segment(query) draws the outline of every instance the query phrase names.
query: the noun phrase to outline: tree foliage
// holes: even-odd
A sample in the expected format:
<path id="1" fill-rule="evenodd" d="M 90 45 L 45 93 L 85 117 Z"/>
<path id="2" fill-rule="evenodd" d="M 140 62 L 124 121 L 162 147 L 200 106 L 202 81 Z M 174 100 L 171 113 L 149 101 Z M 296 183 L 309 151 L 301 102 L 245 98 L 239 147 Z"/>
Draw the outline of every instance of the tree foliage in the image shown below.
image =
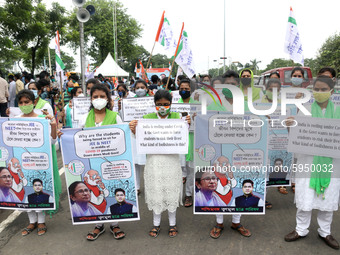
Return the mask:
<path id="1" fill-rule="evenodd" d="M 329 37 L 324 43 L 321 47 L 319 51 L 316 60 L 317 71 L 323 67 L 328 66 L 335 68 L 337 72 L 338 75 L 340 71 L 340 32 Z"/>
<path id="2" fill-rule="evenodd" d="M 19 49 L 21 53 L 20 57 L 25 65 L 31 69 L 31 73 L 34 73 L 35 68 L 39 66 L 43 63 L 43 59 L 47 54 L 47 48 L 50 41 L 54 36 L 56 30 L 63 30 L 67 22 L 66 13 L 65 8 L 54 2 L 51 10 L 47 10 L 45 4 L 41 3 L 41 0 L 7 0 L 5 6 L 0 8 L 0 30 L 2 30 L 4 35 L 13 42 L 12 47 Z"/>
<path id="3" fill-rule="evenodd" d="M 85 41 L 88 47 L 85 50 L 86 54 L 93 58 L 95 62 L 95 65 L 100 65 L 105 59 L 109 51 L 114 56 L 113 16 L 114 6 L 116 4 L 117 40 L 117 51 L 118 55 L 117 62 L 122 62 L 125 67 L 127 67 L 126 61 L 128 62 L 136 58 L 142 58 L 146 51 L 143 47 L 136 44 L 136 39 L 140 37 L 142 29 L 140 24 L 133 18 L 128 15 L 126 10 L 120 2 L 116 2 L 105 0 L 93 0 L 85 2 L 94 6 L 97 12 L 92 16 L 88 22 L 84 23 L 84 35 Z M 75 7 L 70 16 L 69 28 L 66 39 L 70 46 L 75 50 L 79 48 L 79 23 L 76 17 L 77 9 Z M 127 71 L 133 72 L 134 64 L 130 62 Z"/>

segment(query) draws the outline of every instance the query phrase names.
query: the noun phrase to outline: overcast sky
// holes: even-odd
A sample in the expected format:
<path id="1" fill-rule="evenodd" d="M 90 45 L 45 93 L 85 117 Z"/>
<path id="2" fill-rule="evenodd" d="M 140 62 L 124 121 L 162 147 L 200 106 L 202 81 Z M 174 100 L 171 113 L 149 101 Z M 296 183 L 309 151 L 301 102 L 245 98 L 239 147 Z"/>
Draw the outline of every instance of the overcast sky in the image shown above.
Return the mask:
<path id="1" fill-rule="evenodd" d="M 340 17 L 339 13 L 340 7 L 340 0 L 325 0 L 321 1 L 315 0 L 247 0 L 237 1 L 225 0 L 226 30 L 226 65 L 231 61 L 239 61 L 243 64 L 255 58 L 262 62 L 259 66 L 263 69 L 274 58 L 289 58 L 283 51 L 290 6 L 292 6 L 301 37 L 305 58 L 316 57 L 317 51 L 328 37 L 339 31 Z M 138 43 L 144 46 L 146 50 L 151 51 L 161 16 L 164 9 L 177 39 L 179 37 L 182 21 L 185 25 L 193 52 L 197 72 L 201 72 L 210 68 L 217 67 L 218 63 L 213 61 L 223 56 L 224 0 L 166 0 L 122 0 L 123 5 L 127 8 L 128 14 L 135 18 L 143 27 L 143 33 Z M 64 6 L 70 11 L 73 7 L 72 0 L 54 0 Z M 154 54 L 160 53 L 165 54 L 161 45 L 156 44 Z M 42 0 L 49 6 L 53 0 Z M 218 61 L 222 63 L 223 59 Z"/>

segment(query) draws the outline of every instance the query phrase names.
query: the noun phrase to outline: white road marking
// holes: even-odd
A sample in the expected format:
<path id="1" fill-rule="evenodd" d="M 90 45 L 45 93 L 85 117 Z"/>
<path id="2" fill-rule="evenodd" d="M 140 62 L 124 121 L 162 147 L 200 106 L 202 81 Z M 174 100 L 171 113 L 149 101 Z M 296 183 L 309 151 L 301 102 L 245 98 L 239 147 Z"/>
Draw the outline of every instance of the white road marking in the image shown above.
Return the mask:
<path id="1" fill-rule="evenodd" d="M 6 230 L 6 227 L 14 221 L 23 211 L 20 211 L 16 210 L 14 211 L 8 216 L 6 220 L 2 221 L 0 225 L 0 234 L 5 228 Z M 65 172 L 63 166 L 60 170 L 59 168 L 59 174 L 60 176 Z"/>

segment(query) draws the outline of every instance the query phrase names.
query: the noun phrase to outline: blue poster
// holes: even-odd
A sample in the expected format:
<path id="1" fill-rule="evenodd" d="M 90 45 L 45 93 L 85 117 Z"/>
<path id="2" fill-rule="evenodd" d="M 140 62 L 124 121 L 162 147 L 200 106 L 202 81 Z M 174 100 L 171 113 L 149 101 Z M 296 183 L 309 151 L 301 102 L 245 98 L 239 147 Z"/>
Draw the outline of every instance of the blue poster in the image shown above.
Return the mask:
<path id="1" fill-rule="evenodd" d="M 48 120 L 41 118 L 0 118 L 1 131 L 0 138 L 0 208 L 4 209 L 41 210 L 48 210 L 55 209 L 53 170 L 52 156 L 51 149 L 50 125 Z"/>
<path id="2" fill-rule="evenodd" d="M 121 125 L 103 126 L 94 128 L 76 129 L 66 129 L 62 130 L 61 143 L 63 159 L 69 197 L 70 208 L 73 224 L 99 223 L 106 222 L 139 220 L 137 193 L 135 186 L 135 171 L 132 157 L 131 140 L 131 134 L 128 124 L 119 124 Z"/>
<path id="3" fill-rule="evenodd" d="M 266 181 L 265 167 L 267 163 L 267 145 L 268 129 L 266 119 L 253 115 L 234 115 L 210 111 L 205 115 L 197 115 L 195 121 L 195 149 L 194 153 L 195 157 L 195 214 L 214 214 L 218 213 L 229 214 L 264 214 L 264 208 Z"/>

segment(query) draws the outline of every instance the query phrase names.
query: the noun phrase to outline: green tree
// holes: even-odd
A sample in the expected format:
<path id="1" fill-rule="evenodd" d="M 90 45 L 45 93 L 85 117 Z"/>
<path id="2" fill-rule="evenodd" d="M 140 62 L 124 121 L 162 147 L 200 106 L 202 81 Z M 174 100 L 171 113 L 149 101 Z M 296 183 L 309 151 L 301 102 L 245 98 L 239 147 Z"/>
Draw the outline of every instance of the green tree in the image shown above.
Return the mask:
<path id="1" fill-rule="evenodd" d="M 250 61 L 251 65 L 250 66 L 253 71 L 254 69 L 254 73 L 255 75 L 258 74 L 257 72 L 259 68 L 258 65 L 258 64 L 262 62 L 263 61 L 258 61 L 255 59 L 251 60 Z"/>
<path id="2" fill-rule="evenodd" d="M 42 61 L 45 55 L 47 57 L 47 48 L 51 38 L 53 38 L 56 30 L 61 29 L 66 25 L 67 20 L 65 16 L 66 11 L 65 8 L 54 2 L 51 10 L 47 10 L 45 4 L 41 3 L 41 0 L 7 0 L 5 6 L 0 8 L 0 27 L 4 35 L 8 37 L 13 43 L 13 47 L 17 47 L 21 52 L 21 57 L 26 67 L 30 67 L 32 75 L 34 74 L 34 70 Z"/>
<path id="3" fill-rule="evenodd" d="M 169 62 L 172 63 L 172 60 L 165 55 L 159 54 L 155 54 L 157 55 L 152 56 L 151 61 L 153 69 L 154 68 L 167 68 L 169 66 Z"/>
<path id="4" fill-rule="evenodd" d="M 313 77 L 315 77 L 317 74 L 318 70 L 318 66 L 317 59 L 310 58 L 306 58 L 305 60 L 304 58 L 304 66 L 309 67 L 310 67 Z"/>
<path id="5" fill-rule="evenodd" d="M 85 3 L 95 6 L 96 12 L 88 22 L 84 23 L 84 35 L 85 41 L 89 44 L 85 51 L 87 54 L 95 60 L 95 65 L 100 65 L 105 59 L 109 51 L 114 56 L 113 18 L 114 5 L 116 5 L 116 20 L 117 24 L 116 28 L 117 32 L 117 52 L 120 56 L 116 58 L 131 60 L 135 58 L 139 54 L 143 54 L 144 48 L 136 45 L 136 39 L 140 37 L 142 29 L 140 24 L 133 18 L 128 15 L 122 3 L 105 0 L 92 0 Z M 77 9 L 75 7 L 69 18 L 69 27 L 66 39 L 70 46 L 75 50 L 79 48 L 79 23 L 76 17 Z M 133 71 L 134 67 L 129 67 L 129 71 Z"/>
<path id="6" fill-rule="evenodd" d="M 262 71 L 264 72 L 273 69 L 282 67 L 295 66 L 302 66 L 299 64 L 294 64 L 292 60 L 288 60 L 280 58 L 275 58 L 277 59 L 273 59 L 270 64 L 268 64 L 266 68 Z"/>
<path id="7" fill-rule="evenodd" d="M 339 75 L 340 69 L 340 33 L 338 33 L 331 36 L 324 42 L 319 51 L 318 54 L 316 61 L 317 61 L 317 70 L 321 69 L 322 67 L 329 66 L 335 68 L 335 69 Z"/>

